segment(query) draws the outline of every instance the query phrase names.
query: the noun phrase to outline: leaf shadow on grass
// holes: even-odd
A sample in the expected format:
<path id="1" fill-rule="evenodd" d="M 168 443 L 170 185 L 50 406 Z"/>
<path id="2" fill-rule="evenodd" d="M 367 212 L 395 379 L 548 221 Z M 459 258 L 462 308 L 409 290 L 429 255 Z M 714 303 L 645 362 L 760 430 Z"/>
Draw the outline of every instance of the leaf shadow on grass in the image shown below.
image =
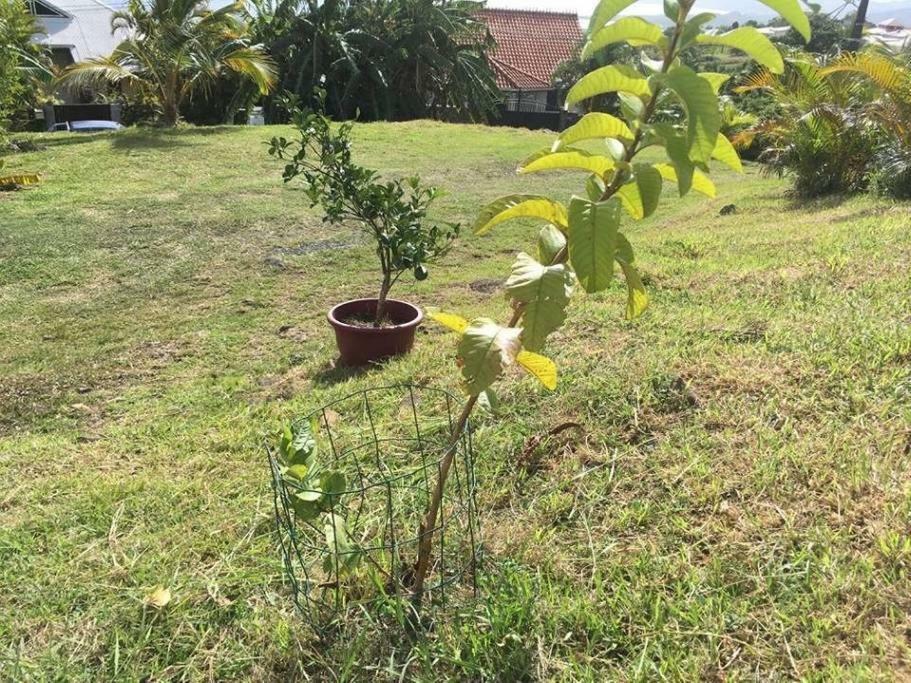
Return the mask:
<path id="1" fill-rule="evenodd" d="M 166 130 L 143 129 L 141 135 L 123 134 L 112 136 L 111 149 L 118 151 L 153 150 L 164 150 L 168 149 L 199 146 L 201 143 L 189 142 L 179 132 Z"/>
<path id="2" fill-rule="evenodd" d="M 374 370 L 382 370 L 382 365 L 379 364 L 356 367 L 345 366 L 342 362 L 340 358 L 324 363 L 322 367 L 313 374 L 312 379 L 313 383 L 317 386 L 325 387 L 339 384 L 357 378 L 365 377 Z"/>
<path id="3" fill-rule="evenodd" d="M 790 211 L 808 213 L 815 213 L 840 207 L 844 203 L 857 196 L 856 194 L 838 194 L 812 198 L 804 198 L 791 194 L 786 195 L 787 203 L 784 208 Z"/>

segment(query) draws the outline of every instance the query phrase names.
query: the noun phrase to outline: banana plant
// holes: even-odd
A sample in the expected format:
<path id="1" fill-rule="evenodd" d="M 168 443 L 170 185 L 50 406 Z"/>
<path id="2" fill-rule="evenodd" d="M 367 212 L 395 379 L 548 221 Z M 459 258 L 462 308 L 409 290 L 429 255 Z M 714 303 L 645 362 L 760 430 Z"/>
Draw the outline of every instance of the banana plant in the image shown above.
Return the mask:
<path id="1" fill-rule="evenodd" d="M 438 479 L 418 532 L 420 540 L 412 597 L 419 608 L 432 550 L 432 538 L 452 460 L 469 417 L 482 396 L 489 398 L 494 384 L 514 363 L 525 367 L 550 389 L 556 386 L 557 366 L 541 354 L 548 337 L 565 323 L 567 305 L 577 290 L 593 293 L 607 289 L 619 268 L 627 286 L 626 316 L 632 319 L 644 313 L 649 298 L 637 269 L 633 246 L 622 229 L 623 219 L 642 220 L 656 212 L 665 183 L 675 185 L 681 197 L 692 191 L 714 198 L 716 189 L 708 174 L 713 160 L 742 173 L 741 161 L 731 142 L 721 133 L 723 121 L 719 91 L 728 77 L 718 73 L 698 73 L 686 65 L 687 57 L 702 48 L 739 50 L 773 73 L 782 73 L 785 64 L 777 48 L 757 29 L 746 26 L 722 33 L 705 30 L 714 14 L 694 12 L 696 0 L 664 0 L 664 13 L 673 25 L 667 30 L 636 16 L 617 17 L 636 0 L 601 0 L 591 18 L 583 59 L 619 42 L 641 50 L 641 69 L 615 64 L 600 67 L 583 76 L 567 93 L 567 108 L 610 93 L 619 97 L 622 117 L 594 111 L 560 134 L 551 147 L 532 156 L 519 166 L 519 174 L 570 170 L 584 175 L 584 190 L 564 204 L 544 196 L 520 194 L 500 198 L 482 210 L 473 230 L 479 236 L 512 219 L 535 219 L 541 222 L 535 253 L 519 252 L 505 285 L 514 313 L 505 326 L 486 318 L 468 321 L 452 314 L 432 313 L 431 317 L 459 334 L 458 359 L 467 401 L 454 428 L 450 446 L 441 464 Z M 811 25 L 797 0 L 761 0 L 809 41 Z M 650 148 L 664 150 L 665 162 L 639 161 L 640 153 Z M 664 113 L 669 109 L 680 113 L 670 121 Z M 602 151 L 591 151 L 592 143 L 600 143 Z"/>

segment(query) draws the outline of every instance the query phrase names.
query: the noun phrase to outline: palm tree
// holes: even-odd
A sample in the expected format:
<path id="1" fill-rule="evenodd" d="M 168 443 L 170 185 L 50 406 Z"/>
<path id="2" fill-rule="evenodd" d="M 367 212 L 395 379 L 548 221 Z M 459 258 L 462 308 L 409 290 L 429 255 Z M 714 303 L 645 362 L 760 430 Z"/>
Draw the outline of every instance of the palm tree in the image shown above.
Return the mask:
<path id="1" fill-rule="evenodd" d="M 873 174 L 905 179 L 911 178 L 911 68 L 901 57 L 886 51 L 871 48 L 859 53 L 845 53 L 829 60 L 806 56 L 788 61 L 785 73 L 779 76 L 763 70 L 750 76 L 737 91 L 761 90 L 773 95 L 778 113 L 734 137 L 734 143 L 746 147 L 758 136 L 767 146 L 759 157 L 767 170 L 781 174 L 794 173 L 796 191 L 805 196 L 864 189 Z"/>
<path id="2" fill-rule="evenodd" d="M 267 46 L 280 65 L 281 81 L 278 90 L 292 92 L 305 101 L 318 83 L 328 92 L 328 111 L 339 118 L 384 119 L 408 119 L 457 112 L 481 119 L 500 98 L 486 54 L 493 42 L 486 27 L 475 13 L 482 4 L 473 0 L 252 0 L 256 9 L 251 18 L 255 35 Z M 273 118 L 281 107 L 273 107 Z"/>
<path id="3" fill-rule="evenodd" d="M 181 105 L 197 91 L 209 88 L 225 72 L 234 72 L 255 84 L 261 94 L 266 95 L 275 84 L 275 68 L 271 58 L 259 47 L 249 45 L 247 25 L 242 17 L 243 0 L 238 0 L 220 9 L 210 10 L 206 0 L 129 0 L 125 9 L 115 13 L 112 19 L 112 32 L 123 31 L 130 36 L 120 43 L 110 56 L 86 60 L 68 67 L 59 80 L 62 85 L 77 88 L 116 85 L 148 97 L 157 102 L 164 126 L 175 126 L 179 119 Z"/>

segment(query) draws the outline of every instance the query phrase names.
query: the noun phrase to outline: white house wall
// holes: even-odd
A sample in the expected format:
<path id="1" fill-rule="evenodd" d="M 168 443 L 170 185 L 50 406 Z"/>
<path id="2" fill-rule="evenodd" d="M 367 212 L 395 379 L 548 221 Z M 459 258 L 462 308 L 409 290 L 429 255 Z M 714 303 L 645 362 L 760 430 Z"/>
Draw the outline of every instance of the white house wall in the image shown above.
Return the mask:
<path id="1" fill-rule="evenodd" d="M 88 58 L 109 55 L 123 38 L 122 34 L 115 36 L 111 34 L 111 18 L 114 12 L 113 8 L 95 0 L 54 0 L 46 3 L 68 15 L 67 17 L 35 17 L 43 31 L 35 37 L 36 42 L 52 47 L 70 47 L 74 61 L 80 61 Z"/>

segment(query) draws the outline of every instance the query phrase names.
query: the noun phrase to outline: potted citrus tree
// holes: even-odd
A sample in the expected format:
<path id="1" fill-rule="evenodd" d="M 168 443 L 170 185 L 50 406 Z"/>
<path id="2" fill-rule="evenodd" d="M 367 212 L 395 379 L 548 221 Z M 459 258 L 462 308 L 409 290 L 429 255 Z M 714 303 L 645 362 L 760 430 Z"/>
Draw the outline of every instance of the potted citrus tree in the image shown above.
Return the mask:
<path id="1" fill-rule="evenodd" d="M 428 221 L 428 210 L 439 194 L 437 188 L 423 185 L 419 178 L 385 180 L 374 170 L 357 165 L 352 159 L 350 136 L 353 123 L 334 125 L 324 113 L 325 91 L 316 89 L 317 110 L 306 112 L 293 107 L 292 117 L 298 137 L 294 140 L 278 137 L 271 140 L 270 154 L 286 161 L 283 177 L 286 183 L 296 179 L 302 180 L 312 207 L 320 207 L 328 224 L 356 224 L 374 243 L 381 277 L 376 297 L 346 301 L 335 306 L 328 313 L 328 321 L 334 329 L 341 360 L 347 366 L 360 366 L 409 352 L 413 346 L 416 329 L 423 319 L 423 312 L 413 304 L 388 297 L 392 288 L 404 276 L 420 281 L 429 277 L 428 267 L 448 252 L 459 233 L 458 224 Z"/>

